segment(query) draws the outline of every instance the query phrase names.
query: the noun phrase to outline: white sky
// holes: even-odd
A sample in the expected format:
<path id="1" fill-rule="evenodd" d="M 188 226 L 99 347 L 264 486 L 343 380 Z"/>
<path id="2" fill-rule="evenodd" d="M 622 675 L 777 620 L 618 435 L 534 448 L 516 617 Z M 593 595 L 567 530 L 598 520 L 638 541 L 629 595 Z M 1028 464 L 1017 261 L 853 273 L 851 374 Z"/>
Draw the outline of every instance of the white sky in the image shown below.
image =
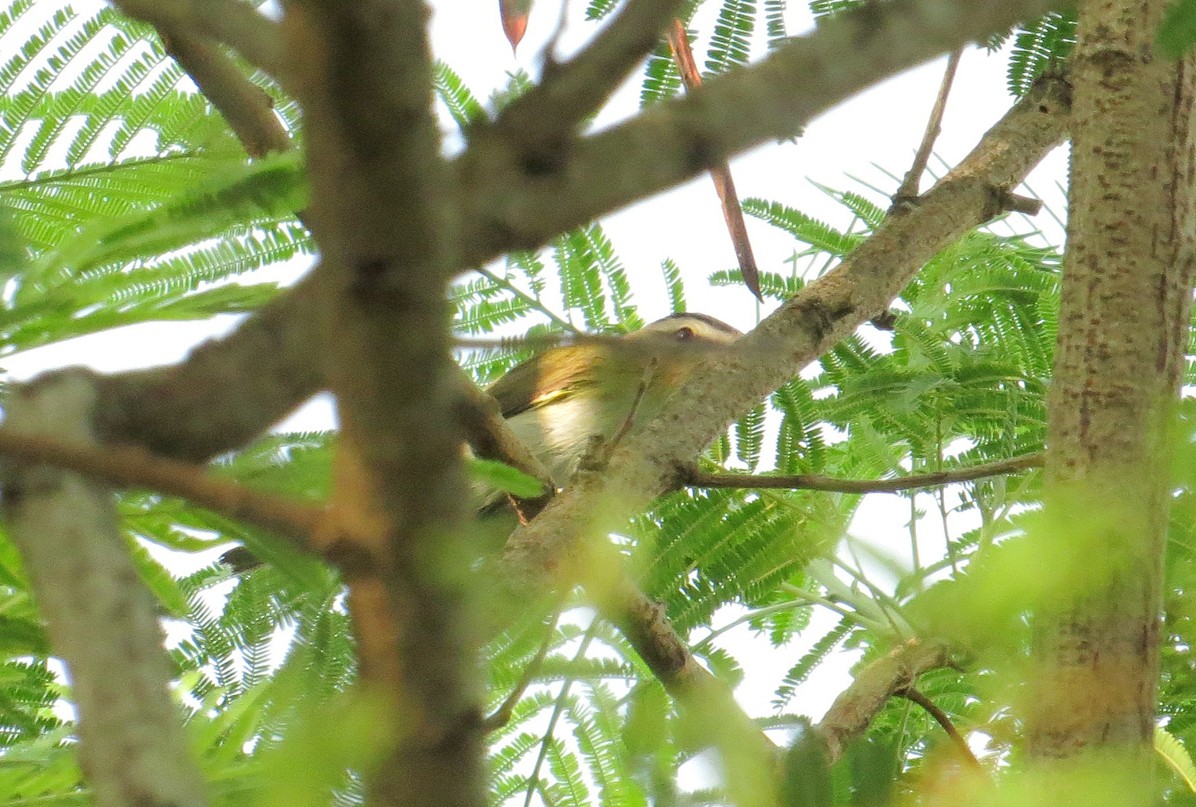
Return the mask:
<path id="1" fill-rule="evenodd" d="M 941 77 L 943 58 L 895 77 L 840 104 L 812 122 L 797 143 L 763 147 L 731 163 L 740 198 L 758 196 L 788 204 L 834 224 L 847 225 L 849 218 L 811 183 L 873 195 L 852 176 L 890 191 L 896 184 L 884 173 L 903 174 L 919 141 Z M 661 260 L 672 257 L 684 271 L 690 309 L 713 314 L 745 330 L 766 313 L 744 289 L 712 289 L 705 284 L 709 272 L 734 267 L 734 258 L 713 187 L 705 176 L 611 216 L 602 221 L 632 279 L 643 316 L 649 321 L 667 313 L 660 275 Z M 556 26 L 560 5 L 550 0 L 536 2 L 526 37 L 514 57 L 502 33 L 495 0 L 464 4 L 457 0 L 434 0 L 433 42 L 436 55 L 450 64 L 481 99 L 506 83 L 506 73 L 521 68 L 537 75 L 541 48 Z M 109 372 L 179 361 L 199 341 L 229 330 L 240 318 L 230 316 L 203 323 L 175 323 L 135 326 L 42 348 L 5 359 L 2 368 L 17 381 L 48 369 L 81 363 Z M 1012 102 L 1005 89 L 1005 57 L 972 50 L 965 54 L 948 107 L 932 167 L 956 163 Z M 853 525 L 853 532 L 892 554 L 908 553 L 909 500 L 874 495 Z M 765 714 L 775 686 L 805 648 L 798 646 L 790 652 L 759 653 L 748 665 L 749 677 L 738 693 L 751 713 Z M 799 709 L 817 718 L 846 683 L 847 660 L 824 665 L 797 697 Z M 784 271 L 794 248 L 791 241 L 763 223 L 749 218 L 748 228 L 761 270 Z M 1065 155 L 1060 149 L 1030 177 L 1029 188 L 1062 218 Z M 592 35 L 595 25 L 580 20 L 585 0 L 571 0 L 570 21 L 560 43 L 565 54 Z M 598 126 L 635 113 L 638 103 L 638 75 L 622 89 Z M 323 427 L 329 425 L 330 408 L 318 404 L 287 424 L 293 427 Z M 1045 213 L 1032 224 L 1018 223 L 1019 232 L 1041 227 L 1053 244 L 1061 243 L 1060 229 Z M 799 33 L 812 26 L 803 1 L 791 0 L 791 33 Z M 920 530 L 927 557 L 942 549 L 933 523 Z M 745 628 L 725 636 L 732 643 L 748 636 Z M 700 16 L 697 27 L 708 37 L 709 21 Z M 695 52 L 700 66 L 704 60 L 704 44 Z"/>

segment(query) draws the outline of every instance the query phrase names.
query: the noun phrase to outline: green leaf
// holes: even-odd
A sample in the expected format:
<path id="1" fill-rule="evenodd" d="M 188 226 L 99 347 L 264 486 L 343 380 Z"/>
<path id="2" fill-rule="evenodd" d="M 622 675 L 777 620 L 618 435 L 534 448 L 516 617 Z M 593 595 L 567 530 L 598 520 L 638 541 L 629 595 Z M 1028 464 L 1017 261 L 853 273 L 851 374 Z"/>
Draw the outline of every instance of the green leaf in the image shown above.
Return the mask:
<path id="1" fill-rule="evenodd" d="M 665 259 L 661 265 L 668 297 L 670 311 L 676 313 L 686 311 L 684 284 L 680 268 L 672 259 Z"/>
<path id="2" fill-rule="evenodd" d="M 50 267 L 69 267 L 76 273 L 104 263 L 127 261 L 180 248 L 221 233 L 231 226 L 254 220 L 270 220 L 288 217 L 307 206 L 307 186 L 301 154 L 291 152 L 272 156 L 247 164 L 242 160 L 231 162 L 215 172 L 194 191 L 181 194 L 150 210 L 93 225 L 83 230 L 75 241 L 67 245 L 50 261 Z"/>
<path id="3" fill-rule="evenodd" d="M 472 478 L 489 486 L 518 497 L 527 499 L 538 497 L 546 492 L 544 485 L 534 477 L 501 462 L 474 457 L 470 457 L 468 463 Z"/>
<path id="4" fill-rule="evenodd" d="M 1196 40 L 1196 0 L 1176 0 L 1168 6 L 1155 43 L 1160 53 L 1168 58 L 1177 59 L 1185 54 Z"/>
<path id="5" fill-rule="evenodd" d="M 732 66 L 747 64 L 750 54 L 750 39 L 754 31 L 755 21 L 755 0 L 724 0 L 712 35 L 705 66 L 710 73 L 717 74 L 725 72 Z"/>
<path id="6" fill-rule="evenodd" d="M 1060 66 L 1070 54 L 1075 42 L 1076 15 L 1074 10 L 1063 12 L 1051 12 L 1038 20 L 1023 27 L 1016 33 L 1008 70 L 1008 86 L 1011 92 L 1020 97 L 1028 91 L 1036 79 L 1049 69 Z"/>
<path id="7" fill-rule="evenodd" d="M 785 807 L 831 807 L 834 802 L 829 753 L 824 740 L 807 721 L 799 729 L 795 739 L 785 755 L 781 788 L 781 804 Z"/>
<path id="8" fill-rule="evenodd" d="M 1154 748 L 1159 755 L 1168 765 L 1184 782 L 1192 793 L 1196 793 L 1196 764 L 1182 742 L 1164 728 L 1156 726 L 1154 733 Z"/>
<path id="9" fill-rule="evenodd" d="M 466 85 L 459 75 L 443 62 L 438 60 L 434 65 L 433 86 L 437 94 L 459 127 L 463 130 L 486 117 L 483 107 Z"/>
<path id="10" fill-rule="evenodd" d="M 667 44 L 660 44 L 648 59 L 642 84 L 640 98 L 641 107 L 647 107 L 677 95 L 682 88 L 682 80 Z"/>

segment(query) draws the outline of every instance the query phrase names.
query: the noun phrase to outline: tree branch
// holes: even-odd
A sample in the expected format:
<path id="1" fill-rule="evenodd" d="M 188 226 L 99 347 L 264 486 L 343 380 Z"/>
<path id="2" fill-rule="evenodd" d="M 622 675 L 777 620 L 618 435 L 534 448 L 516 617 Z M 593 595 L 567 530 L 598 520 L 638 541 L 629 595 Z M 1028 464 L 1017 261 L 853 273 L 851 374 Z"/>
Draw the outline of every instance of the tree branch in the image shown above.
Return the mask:
<path id="1" fill-rule="evenodd" d="M 21 460 L 21 464 L 43 464 L 86 476 L 90 479 L 120 488 L 143 488 L 168 495 L 178 496 L 234 520 L 251 523 L 286 539 L 305 552 L 315 551 L 311 540 L 324 519 L 325 507 L 252 490 L 238 483 L 211 477 L 203 467 L 155 456 L 141 447 L 116 445 L 94 446 L 86 444 L 65 442 L 59 438 L 0 430 L 0 456 Z"/>
<path id="2" fill-rule="evenodd" d="M 926 262 L 950 243 L 1001 212 L 1001 198 L 1064 137 L 1069 103 L 1068 88 L 1064 81 L 1052 77 L 1041 82 L 986 134 L 979 145 L 905 216 L 890 218 L 835 269 L 813 282 L 734 345 L 691 374 L 654 420 L 633 432 L 614 451 L 604 473 L 582 473 L 529 527 L 516 531 L 503 554 L 502 565 L 515 590 L 548 585 L 558 576 L 558 559 L 573 554 L 578 535 L 605 534 L 674 483 L 677 464 L 698 455 L 726 424 L 800 371 L 807 364 L 887 305 Z M 593 528 L 581 533 L 577 524 Z"/>
<path id="3" fill-rule="evenodd" d="M 896 690 L 893 694 L 907 699 L 923 708 L 944 730 L 955 745 L 963 759 L 973 767 L 979 770 L 981 766 L 965 740 L 955 727 L 949 716 L 921 691 L 912 685 L 901 689 Z"/>
<path id="4" fill-rule="evenodd" d="M 740 716 L 742 725 L 750 725 L 750 720 L 735 703 L 729 690 L 697 661 L 668 618 L 663 605 L 652 601 L 625 576 L 594 588 L 602 614 L 620 629 L 636 651 L 669 693 L 689 708 L 698 708 L 703 700 L 713 697 Z M 766 736 L 754 729 L 759 741 L 759 747 L 775 752 L 776 748 Z"/>
<path id="5" fill-rule="evenodd" d="M 250 4 L 236 0 L 112 0 L 113 4 L 128 16 L 141 20 L 168 34 L 208 37 L 223 43 L 234 49 L 248 62 L 279 79 L 283 80 L 284 52 L 279 24 L 262 15 Z"/>
<path id="6" fill-rule="evenodd" d="M 1178 60 L 1167 59 L 1155 49 L 1159 27 L 1172 5 L 1164 0 L 1079 3 L 1075 49 L 1068 59 L 1075 89 L 1068 197 L 1067 245 L 1060 285 L 1059 324 L 1047 403 L 1047 450 L 1043 490 L 1045 523 L 1061 526 L 1036 533 L 1045 554 L 1066 565 L 1071 557 L 1084 568 L 1082 582 L 1046 592 L 1040 586 L 1055 570 L 1039 568 L 1024 583 L 1039 594 L 1026 599 L 1034 629 L 1025 690 L 1016 717 L 1023 721 L 1026 762 L 1048 777 L 1066 777 L 1078 761 L 1110 756 L 1118 759 L 1120 802 L 1146 804 L 1156 798 L 1152 775 L 1161 647 L 1168 641 L 1160 630 L 1174 488 L 1168 472 L 1178 444 L 1173 421 L 1187 372 L 1193 284 L 1196 276 L 1196 56 L 1190 52 Z"/>
<path id="7" fill-rule="evenodd" d="M 53 649 L 67 663 L 79 712 L 80 764 L 100 807 L 139 805 L 198 807 L 207 803 L 205 788 L 169 692 L 170 670 L 154 600 L 133 567 L 110 491 L 93 480 L 42 465 L 5 467 L 3 509 L 9 532 L 26 562 L 38 607 L 45 618 Z M 5 434 L 29 435 L 50 434 L 93 443 L 88 416 L 95 396 L 90 377 L 82 373 L 63 373 L 23 387 L 6 399 Z"/>
<path id="8" fill-rule="evenodd" d="M 458 186 L 469 189 L 461 219 L 471 255 L 465 266 L 512 250 L 537 248 L 549 237 L 688 179 L 721 160 L 767 141 L 789 137 L 818 113 L 871 83 L 971 40 L 979 39 L 1062 5 L 1060 0 L 965 2 L 958 0 L 894 0 L 838 15 L 820 25 L 814 33 L 782 47 L 760 63 L 707 81 L 698 91 L 651 108 L 625 124 L 579 141 L 551 165 L 515 160 L 509 140 L 484 127 L 472 133 L 469 149 L 454 163 Z"/>
<path id="9" fill-rule="evenodd" d="M 200 90 L 225 119 L 250 157 L 258 158 L 270 153 L 286 151 L 292 147 L 290 136 L 273 111 L 273 101 L 265 91 L 247 79 L 228 56 L 212 43 L 184 32 L 176 33 L 163 28 L 160 34 L 165 49 L 193 79 Z"/>
<path id="10" fill-rule="evenodd" d="M 506 151 L 478 132 L 453 169 L 463 198 L 457 267 L 481 264 L 514 247 L 537 246 L 553 235 L 703 170 L 708 162 L 798 127 L 816 112 L 867 82 L 966 39 L 1030 16 L 1055 4 L 1044 0 L 951 7 L 947 0 L 904 1 L 873 9 L 888 30 L 902 30 L 899 39 L 867 33 L 857 15 L 844 15 L 856 22 L 832 21 L 804 40 L 788 45 L 761 65 L 708 81 L 700 92 L 657 107 L 629 123 L 581 142 L 569 153 L 569 167 L 544 176 L 525 176 Z M 199 461 L 240 446 L 322 388 L 323 381 L 309 359 L 319 351 L 308 324 L 320 317 L 315 278 L 309 278 L 226 338 L 198 349 L 186 363 L 173 368 L 116 376 L 101 382 L 96 422 L 102 439 L 145 443 L 155 454 Z M 949 12 L 937 17 L 923 46 L 921 33 L 909 34 L 898 19 L 913 2 L 914 22 L 946 5 Z M 686 167 L 662 156 L 687 132 L 694 136 L 680 143 L 684 155 L 702 157 Z M 1013 185 L 1008 173 L 992 175 L 994 194 Z M 861 62 L 846 70 L 842 53 L 861 53 Z M 923 240 L 912 227 L 901 239 Z M 875 59 L 863 59 L 866 46 L 878 51 Z M 860 44 L 842 45 L 856 31 Z M 772 99 L 784 95 L 784 103 L 774 111 Z M 797 87 L 795 69 L 808 71 Z M 657 130 L 672 134 L 658 144 Z M 526 192 L 511 191 L 522 180 Z M 968 227 L 984 219 L 973 215 Z M 689 146 L 703 145 L 700 156 Z M 988 194 L 982 182 L 974 189 Z M 702 133 L 719 132 L 713 140 Z"/>
<path id="11" fill-rule="evenodd" d="M 926 169 L 935 142 L 941 131 L 941 125 L 946 103 L 962 54 L 962 47 L 951 52 L 948 58 L 942 81 L 931 112 L 923 138 L 917 150 L 912 164 L 892 198 L 893 209 L 898 209 L 918 198 L 921 177 Z"/>
<path id="12" fill-rule="evenodd" d="M 292 144 L 289 135 L 273 112 L 273 101 L 265 91 L 248 80 L 230 58 L 217 47 L 214 40 L 223 41 L 241 51 L 243 58 L 275 76 L 282 61 L 281 28 L 246 3 L 232 0 L 112 0 L 124 14 L 150 23 L 157 29 L 165 50 L 189 75 L 203 94 L 223 116 L 250 156 L 255 158 L 289 149 Z M 269 61 L 269 66 L 260 63 L 261 58 Z"/>
<path id="13" fill-rule="evenodd" d="M 630 0 L 616 16 L 591 43 L 564 65 L 547 62 L 541 83 L 508 106 L 493 124 L 492 131 L 506 142 L 522 163 L 551 165 L 559 160 L 568 145 L 577 135 L 577 127 L 584 118 L 599 109 L 627 75 L 655 46 L 666 23 L 683 4 L 679 0 Z"/>
<path id="14" fill-rule="evenodd" d="M 285 5 L 285 39 L 294 52 L 294 88 L 303 107 L 311 192 L 310 225 L 323 253 L 324 313 L 309 324 L 324 340 L 318 353 L 337 400 L 341 431 L 334 462 L 331 521 L 343 536 L 356 537 L 375 563 L 349 580 L 349 608 L 358 642 L 360 682 L 389 709 L 380 726 L 386 749 L 366 784 L 367 800 L 376 805 L 423 807 L 433 792 L 438 805 L 468 807 L 484 802 L 483 742 L 472 618 L 471 546 L 464 528 L 466 489 L 461 444 L 459 368 L 452 362 L 446 286 L 462 256 L 454 187 L 443 160 L 432 96 L 432 65 L 427 36 L 427 9 L 421 0 L 295 0 Z"/>
<path id="15" fill-rule="evenodd" d="M 691 464 L 679 470 L 679 480 L 684 486 L 710 488 L 801 489 L 856 494 L 879 493 L 894 493 L 917 488 L 943 486 L 1042 467 L 1044 459 L 1043 453 L 1034 453 L 972 467 L 917 474 L 888 480 L 844 479 L 810 474 L 788 475 L 763 475 L 703 472 Z"/>
<path id="16" fill-rule="evenodd" d="M 909 688 L 919 675 L 933 669 L 951 665 L 945 644 L 914 639 L 899 646 L 887 655 L 873 662 L 858 672 L 851 686 L 836 699 L 816 729 L 826 743 L 832 764 L 840 758 L 848 744 L 864 732 L 891 696 Z"/>
<path id="17" fill-rule="evenodd" d="M 227 336 L 197 347 L 185 361 L 174 366 L 94 378 L 98 397 L 93 414 L 97 437 L 103 443 L 138 443 L 156 455 L 200 462 L 244 445 L 324 387 L 319 362 L 312 359 L 320 354 L 321 336 L 313 326 L 323 309 L 319 277 L 314 273 L 284 295 L 277 298 Z"/>

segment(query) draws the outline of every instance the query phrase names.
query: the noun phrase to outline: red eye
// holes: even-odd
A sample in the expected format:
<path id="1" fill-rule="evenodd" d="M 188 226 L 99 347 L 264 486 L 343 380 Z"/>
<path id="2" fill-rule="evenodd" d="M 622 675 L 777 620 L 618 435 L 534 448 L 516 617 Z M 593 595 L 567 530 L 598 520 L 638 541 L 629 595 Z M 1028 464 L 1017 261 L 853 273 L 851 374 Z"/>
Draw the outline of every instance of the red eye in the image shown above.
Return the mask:
<path id="1" fill-rule="evenodd" d="M 695 333 L 691 327 L 681 327 L 675 333 L 676 340 L 684 342 L 692 340 L 695 336 Z"/>

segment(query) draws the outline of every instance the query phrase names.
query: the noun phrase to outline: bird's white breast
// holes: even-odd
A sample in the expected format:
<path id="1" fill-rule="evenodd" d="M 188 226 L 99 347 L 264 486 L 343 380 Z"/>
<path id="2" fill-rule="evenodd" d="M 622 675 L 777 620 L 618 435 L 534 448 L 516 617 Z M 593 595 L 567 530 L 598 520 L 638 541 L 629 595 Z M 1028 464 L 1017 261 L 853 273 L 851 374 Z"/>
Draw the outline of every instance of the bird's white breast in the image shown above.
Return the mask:
<path id="1" fill-rule="evenodd" d="M 520 413 L 509 419 L 508 424 L 518 439 L 546 466 L 556 487 L 563 487 L 575 471 L 579 460 L 589 446 L 591 436 L 598 435 L 608 438 L 610 416 L 601 412 L 601 402 L 589 396 L 576 395 Z"/>

